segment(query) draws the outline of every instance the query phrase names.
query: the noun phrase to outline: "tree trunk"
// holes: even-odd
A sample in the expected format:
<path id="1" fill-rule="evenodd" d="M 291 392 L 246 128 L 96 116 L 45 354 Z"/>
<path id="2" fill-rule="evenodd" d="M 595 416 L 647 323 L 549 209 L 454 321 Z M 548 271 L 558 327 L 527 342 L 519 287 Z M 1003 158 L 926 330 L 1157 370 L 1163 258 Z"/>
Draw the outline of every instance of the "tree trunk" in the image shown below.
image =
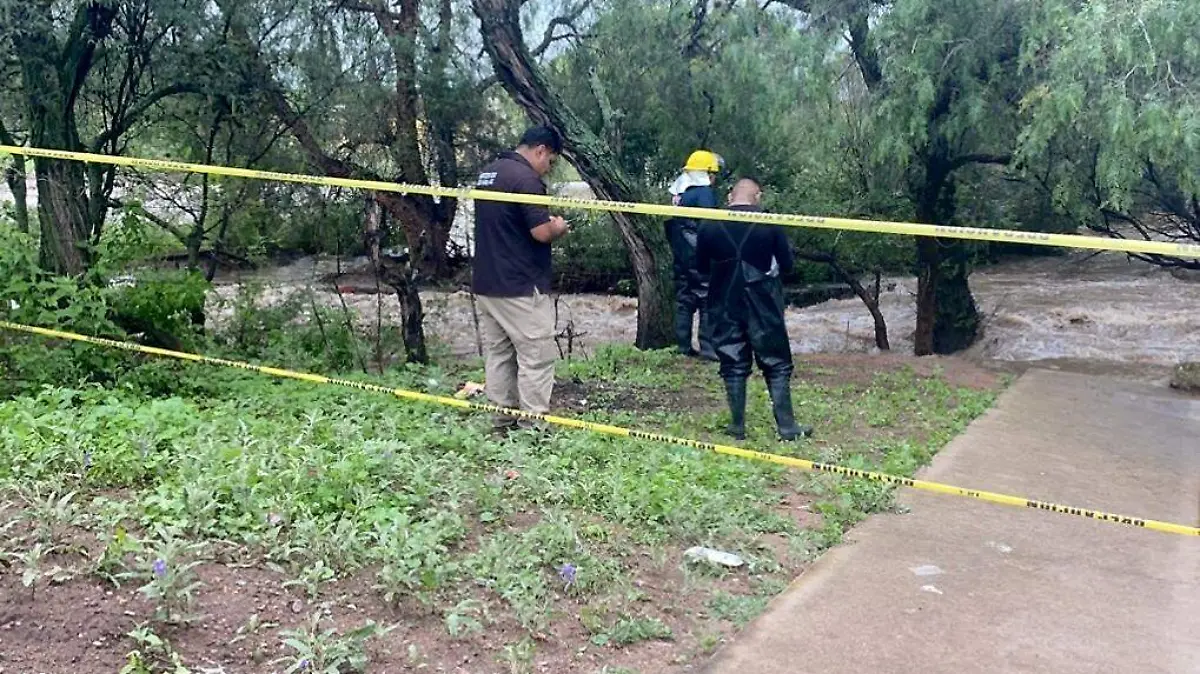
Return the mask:
<path id="1" fill-rule="evenodd" d="M 934 354 L 934 325 L 937 306 L 935 290 L 940 281 L 940 257 L 937 240 L 927 237 L 922 237 L 917 240 L 918 289 L 917 294 L 917 313 L 914 337 L 914 353 L 918 356 L 925 356 Z"/>
<path id="2" fill-rule="evenodd" d="M 417 81 L 418 73 L 417 57 L 421 4 L 418 0 L 400 0 L 399 14 L 394 13 L 379 5 L 374 13 L 377 24 L 389 40 L 396 72 L 395 126 L 396 134 L 391 148 L 400 170 L 400 181 L 427 185 L 430 181 L 422 156 L 420 140 L 420 95 Z M 396 219 L 405 231 L 412 261 L 427 277 L 442 278 L 448 274 L 446 246 L 453 217 L 453 209 L 442 209 L 429 195 L 408 195 L 404 197 L 412 206 L 406 215 Z"/>
<path id="3" fill-rule="evenodd" d="M 869 293 L 859 280 L 854 276 L 848 273 L 836 263 L 832 266 L 836 273 L 846 282 L 865 305 L 873 320 L 876 347 L 882 351 L 890 351 L 890 345 L 886 322 L 879 305 L 880 293 L 880 287 L 879 276 L 877 271 L 874 295 Z"/>
<path id="4" fill-rule="evenodd" d="M 411 274 L 392 281 L 391 285 L 396 292 L 402 311 L 402 338 L 405 345 L 406 362 L 424 364 L 429 362 L 423 325 L 423 309 L 418 291 L 418 287 Z M 408 269 L 396 270 L 402 273 Z"/>
<path id="5" fill-rule="evenodd" d="M 187 270 L 192 271 L 199 269 L 201 249 L 203 244 L 204 232 L 203 221 L 196 222 L 189 233 L 185 244 L 187 256 Z"/>
<path id="6" fill-rule="evenodd" d="M 223 205 L 221 217 L 218 227 L 218 231 L 212 243 L 212 255 L 205 273 L 206 282 L 207 280 L 210 284 L 214 279 L 218 270 L 220 256 L 223 252 L 225 238 L 232 216 L 227 207 Z"/>
<path id="7" fill-rule="evenodd" d="M 30 233 L 30 228 L 26 184 L 27 177 L 26 168 L 26 158 L 22 155 L 11 155 L 12 165 L 4 168 L 4 178 L 13 196 L 14 202 L 14 216 L 18 230 L 24 233 Z M 0 143 L 12 146 L 20 145 L 8 132 L 0 119 Z"/>
<path id="8" fill-rule="evenodd" d="M 890 350 L 890 343 L 888 338 L 886 322 L 880 309 L 881 289 L 881 272 L 877 270 L 875 273 L 875 278 L 873 298 L 873 302 L 868 303 L 868 309 L 873 318 L 876 338 L 876 345 L 882 351 Z"/>
<path id="9" fill-rule="evenodd" d="M 76 124 L 75 106 L 84 82 L 93 65 L 97 45 L 110 34 L 117 8 L 106 3 L 79 3 L 70 26 L 62 38 L 55 34 L 51 2 L 30 2 L 15 4 L 13 42 L 20 64 L 29 122 L 29 142 L 34 147 L 79 151 L 83 149 Z M 78 275 L 86 270 L 90 261 L 90 246 L 99 234 L 106 208 L 105 204 L 91 203 L 91 196 L 97 194 L 96 185 L 89 189 L 87 168 L 82 163 L 36 158 L 34 162 L 38 188 L 38 214 L 41 233 L 40 264 L 59 274 Z"/>
<path id="10" fill-rule="evenodd" d="M 90 260 L 89 244 L 91 240 L 92 230 L 88 217 L 87 191 L 83 165 L 77 162 L 37 158 L 34 162 L 38 189 L 38 211 L 41 236 L 39 259 L 42 267 L 64 275 L 79 275 L 87 270 Z"/>
<path id="11" fill-rule="evenodd" d="M 14 199 L 14 216 L 17 227 L 22 233 L 30 233 L 30 224 L 28 208 L 26 183 L 27 177 L 25 166 L 25 157 L 13 155 L 14 162 L 12 166 L 5 169 L 5 179 Z"/>
<path id="12" fill-rule="evenodd" d="M 599 198 L 620 201 L 636 201 L 636 192 L 612 152 L 561 99 L 551 88 L 526 48 L 520 26 L 519 16 L 520 0 L 473 0 L 473 8 L 481 23 L 481 37 L 499 79 L 508 93 L 535 123 L 553 127 L 564 139 L 564 155 L 588 183 Z M 636 344 L 639 348 L 660 348 L 672 343 L 672 306 L 668 299 L 665 282 L 645 233 L 655 229 L 651 219 L 622 213 L 611 213 L 629 253 L 638 287 L 638 324 Z"/>
<path id="13" fill-rule="evenodd" d="M 920 270 L 918 286 L 918 311 L 914 353 L 919 356 L 935 354 L 951 354 L 964 350 L 972 345 L 978 336 L 979 320 L 978 311 L 969 286 L 969 251 L 962 241 L 955 240 L 923 238 L 918 241 L 918 263 Z"/>
<path id="14" fill-rule="evenodd" d="M 936 288 L 937 304 L 935 315 L 932 347 L 935 354 L 952 354 L 969 348 L 978 337 L 979 321 L 978 310 L 969 286 L 970 261 L 969 247 L 959 239 L 942 245 L 941 258 L 940 283 Z"/>
<path id="15" fill-rule="evenodd" d="M 411 256 L 399 261 L 387 260 L 382 256 L 381 245 L 384 234 L 380 204 L 377 199 L 369 198 L 366 209 L 365 226 L 365 243 L 377 278 L 381 280 L 395 291 L 401 307 L 402 337 L 405 347 L 406 361 L 416 363 L 429 363 L 428 354 L 423 326 L 423 310 L 416 280 L 416 269 Z"/>
<path id="16" fill-rule="evenodd" d="M 364 231 L 367 249 L 377 274 L 396 291 L 402 312 L 402 329 L 408 362 L 428 363 L 428 356 L 423 329 L 423 311 L 419 294 L 418 269 L 428 242 L 436 228 L 430 224 L 430 213 L 436 210 L 432 199 L 412 197 L 390 192 L 374 192 L 369 197 L 389 213 L 402 228 L 409 248 L 409 254 L 402 264 L 384 259 L 381 249 L 384 232 L 381 222 L 382 216 L 374 206 L 368 207 Z M 264 92 L 275 115 L 288 127 L 310 162 L 331 177 L 363 177 L 366 172 L 326 152 L 313 134 L 307 122 L 290 103 L 245 26 L 234 20 L 235 7 L 219 2 L 230 21 L 231 45 L 243 55 L 246 65 L 245 79 Z M 407 21 L 416 21 L 415 15 L 409 14 L 398 24 L 392 23 L 390 16 L 379 22 L 388 31 L 403 31 Z M 400 152 L 400 159 L 411 160 L 411 147 L 405 143 Z M 415 5 L 406 0 L 405 12 L 414 11 Z M 422 169 L 419 178 L 411 178 L 416 182 L 427 182 Z M 377 180 L 373 174 L 364 176 Z M 413 121 L 413 134 L 417 130 Z"/>
<path id="17" fill-rule="evenodd" d="M 919 237 L 917 243 L 918 283 L 916 328 L 914 338 L 914 353 L 919 356 L 954 353 L 968 348 L 978 336 L 979 316 L 969 285 L 969 250 L 962 241 L 925 237 Z M 917 221 L 942 225 L 950 225 L 954 214 L 954 191 L 949 165 L 935 155 L 927 163 L 925 178 L 917 204 Z"/>

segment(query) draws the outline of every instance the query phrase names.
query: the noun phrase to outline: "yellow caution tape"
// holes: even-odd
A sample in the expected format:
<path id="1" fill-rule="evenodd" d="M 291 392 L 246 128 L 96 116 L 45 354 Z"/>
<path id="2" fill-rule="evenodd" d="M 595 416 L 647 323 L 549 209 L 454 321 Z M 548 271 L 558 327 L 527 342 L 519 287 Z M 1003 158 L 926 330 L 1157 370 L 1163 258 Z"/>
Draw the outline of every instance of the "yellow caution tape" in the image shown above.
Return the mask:
<path id="1" fill-rule="evenodd" d="M 629 202 L 498 192 L 468 188 L 454 188 L 265 171 L 163 160 L 0 145 L 0 153 L 141 168 L 154 171 L 199 173 L 247 178 L 465 199 L 476 199 L 590 210 L 623 212 L 647 215 L 737 221 L 823 229 L 833 229 L 888 234 L 1027 244 L 1032 245 L 1161 255 L 1177 257 L 1200 257 L 1200 244 L 1108 239 L 1099 237 L 981 228 L 943 226 L 913 223 L 685 207 Z"/>
<path id="2" fill-rule="evenodd" d="M 541 414 L 413 391 L 212 357 L 32 326 L 0 321 L 0 328 L 48 337 L 75 341 L 169 358 L 247 370 L 276 377 L 299 380 L 317 384 L 332 384 L 372 392 L 390 394 L 403 399 L 462 409 L 500 414 L 613 436 L 658 442 L 708 451 L 755 461 L 765 462 L 816 473 L 829 473 L 999 504 L 1041 510 L 1106 522 L 1189 536 L 1200 536 L 1200 527 L 1191 526 L 1079 508 L 980 490 L 975 490 L 929 481 L 767 453 L 731 446 L 637 430 L 611 425 L 547 414 Z"/>

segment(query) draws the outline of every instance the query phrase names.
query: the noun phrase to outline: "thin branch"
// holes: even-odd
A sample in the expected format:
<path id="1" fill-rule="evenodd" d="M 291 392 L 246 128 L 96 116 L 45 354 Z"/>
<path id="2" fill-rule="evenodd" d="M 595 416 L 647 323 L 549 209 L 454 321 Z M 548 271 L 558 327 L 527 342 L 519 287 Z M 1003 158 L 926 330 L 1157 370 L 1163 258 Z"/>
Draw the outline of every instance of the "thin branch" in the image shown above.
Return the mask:
<path id="1" fill-rule="evenodd" d="M 152 107 L 162 100 L 168 97 L 185 93 L 202 94 L 203 90 L 195 84 L 181 82 L 164 87 L 150 93 L 134 106 L 119 120 L 92 142 L 90 147 L 92 152 L 98 152 L 108 143 L 118 138 L 125 133 Z"/>
<path id="2" fill-rule="evenodd" d="M 708 0 L 696 0 L 691 11 L 692 19 L 692 24 L 688 33 L 689 37 L 681 52 L 685 58 L 691 58 L 697 56 L 700 52 L 700 44 L 704 31 L 706 21 L 708 14 Z"/>
<path id="3" fill-rule="evenodd" d="M 151 212 L 144 208 L 137 208 L 137 214 L 147 219 L 167 231 L 174 236 L 182 243 L 187 243 L 189 233 L 183 229 L 166 219 Z M 120 199 L 110 199 L 109 202 L 112 207 L 117 208 L 124 208 L 125 204 Z"/>
<path id="4" fill-rule="evenodd" d="M 500 82 L 499 77 L 493 74 L 483 79 L 475 85 L 476 92 L 480 94 L 484 93 L 493 86 Z"/>
<path id="5" fill-rule="evenodd" d="M 574 37 L 581 37 L 575 23 L 586 10 L 591 7 L 593 0 L 582 0 L 577 5 L 567 10 L 565 14 L 551 19 L 543 35 L 542 42 L 530 52 L 536 58 L 541 57 L 548 48 L 556 42 Z M 571 32 L 561 35 L 556 35 L 556 31 L 559 26 L 564 26 L 570 28 Z"/>
<path id="6" fill-rule="evenodd" d="M 982 164 L 1007 165 L 1013 161 L 1013 156 L 1010 154 L 997 154 L 976 153 L 972 154 L 962 155 L 951 160 L 950 165 L 952 170 L 954 170 L 971 163 Z"/>

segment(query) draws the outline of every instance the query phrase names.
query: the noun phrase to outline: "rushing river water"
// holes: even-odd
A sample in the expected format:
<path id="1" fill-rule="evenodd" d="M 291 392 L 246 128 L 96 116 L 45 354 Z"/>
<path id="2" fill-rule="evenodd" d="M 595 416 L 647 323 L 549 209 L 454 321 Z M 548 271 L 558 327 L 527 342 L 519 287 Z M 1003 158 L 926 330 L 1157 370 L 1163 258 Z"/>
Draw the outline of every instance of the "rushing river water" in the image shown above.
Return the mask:
<path id="1" fill-rule="evenodd" d="M 1159 268 L 1111 254 L 1094 256 L 1075 254 L 1067 258 L 1041 258 L 1006 264 L 975 273 L 971 278 L 971 286 L 984 319 L 983 338 L 971 351 L 984 358 L 1013 361 L 1072 359 L 1167 365 L 1200 356 L 1200 283 L 1182 280 Z M 872 323 L 857 300 L 827 302 L 789 316 L 794 344 L 799 351 L 821 351 L 869 348 Z M 895 349 L 911 350 L 915 312 L 915 279 L 895 279 L 896 287 L 882 302 Z"/>
<path id="2" fill-rule="evenodd" d="M 1167 271 L 1114 254 L 1092 255 L 1076 253 L 1066 257 L 1029 259 L 1000 265 L 974 273 L 970 282 L 984 319 L 983 335 L 968 355 L 981 360 L 1019 362 L 1088 362 L 1101 371 L 1124 371 L 1146 366 L 1156 370 L 1186 360 L 1200 360 L 1200 282 L 1178 279 Z M 806 308 L 787 310 L 787 320 L 794 353 L 874 351 L 873 323 L 859 299 L 834 300 Z M 636 299 L 601 295 L 563 295 L 559 297 L 559 330 L 573 322 L 577 348 L 588 354 L 598 343 L 633 342 L 636 329 Z M 218 278 L 217 296 L 228 298 L 235 294 L 238 281 L 253 278 L 268 287 L 263 300 L 273 302 L 311 286 L 318 289 L 317 300 L 333 307 L 341 304 L 328 285 L 314 280 L 333 270 L 333 261 L 308 258 L 291 265 L 245 275 L 229 274 Z M 470 299 L 466 293 L 423 292 L 429 334 L 456 354 L 469 355 L 477 351 Z M 915 311 L 915 278 L 893 278 L 881 301 L 894 351 L 911 353 Z M 374 323 L 377 303 L 375 295 L 349 293 L 343 297 L 364 322 Z M 399 322 L 399 312 L 394 297 L 383 297 L 384 321 Z"/>

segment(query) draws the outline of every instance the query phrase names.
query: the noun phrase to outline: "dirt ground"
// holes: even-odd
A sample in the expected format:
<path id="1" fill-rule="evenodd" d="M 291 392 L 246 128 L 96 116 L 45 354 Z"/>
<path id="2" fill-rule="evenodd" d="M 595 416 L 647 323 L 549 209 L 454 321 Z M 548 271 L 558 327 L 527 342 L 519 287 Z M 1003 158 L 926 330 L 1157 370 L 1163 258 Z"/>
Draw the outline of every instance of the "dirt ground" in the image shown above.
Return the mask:
<path id="1" fill-rule="evenodd" d="M 299 592 L 282 589 L 283 574 L 228 564 L 208 564 L 196 570 L 206 589 L 196 597 L 197 624 L 155 629 L 194 671 L 265 674 L 284 671 L 293 660 L 285 658 L 277 629 L 304 627 L 314 611 L 323 615 L 321 628 L 348 632 L 371 620 L 395 629 L 368 642 L 369 672 L 518 672 L 496 658 L 497 645 L 517 643 L 528 633 L 498 605 L 488 607 L 498 621 L 477 634 L 458 639 L 449 638 L 440 614 L 407 607 L 398 610 L 385 605 L 366 572 L 359 577 L 326 585 L 323 600 L 313 605 Z M 152 618 L 151 606 L 131 587 L 116 589 L 93 578 L 82 578 L 33 592 L 21 586 L 19 578 L 9 575 L 0 586 L 0 672 L 7 674 L 115 674 L 126 662 L 126 653 L 135 648 L 124 635 Z M 530 672 L 591 672 L 622 667 L 645 673 L 697 671 L 721 632 L 698 632 L 706 609 L 702 601 L 678 590 L 687 582 L 678 568 L 642 558 L 632 573 L 643 603 L 674 632 L 673 640 L 650 640 L 619 649 L 592 646 L 581 620 L 554 620 L 549 632 L 534 637 L 536 651 Z M 559 598 L 555 611 L 578 616 L 584 610 L 602 611 L 606 608 Z M 716 583 L 734 591 L 747 582 L 745 575 L 732 574 Z M 55 558 L 55 564 L 70 564 L 69 555 Z M 256 633 L 247 629 L 256 622 L 262 626 Z"/>

